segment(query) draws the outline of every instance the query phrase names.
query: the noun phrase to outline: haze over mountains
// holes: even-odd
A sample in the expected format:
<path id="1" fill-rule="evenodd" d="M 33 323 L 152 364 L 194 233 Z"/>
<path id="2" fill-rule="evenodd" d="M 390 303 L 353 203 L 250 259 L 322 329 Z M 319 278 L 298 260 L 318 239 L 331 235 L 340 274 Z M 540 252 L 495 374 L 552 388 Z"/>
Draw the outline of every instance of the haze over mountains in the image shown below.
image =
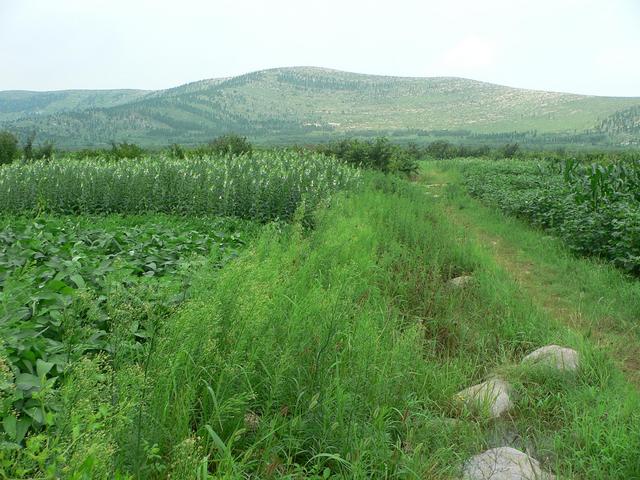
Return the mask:
<path id="1" fill-rule="evenodd" d="M 265 70 L 230 78 L 204 80 L 165 90 L 77 90 L 46 92 L 0 91 L 0 129 L 8 129 L 23 137 L 35 131 L 39 142 L 50 141 L 60 147 L 104 146 L 113 141 L 127 141 L 151 146 L 173 143 L 194 144 L 208 141 L 221 134 L 235 132 L 263 141 L 288 141 L 311 142 L 333 137 L 379 135 L 410 139 L 458 138 L 462 141 L 508 141 L 621 145 L 639 144 L 640 138 L 640 98 L 602 97 L 519 89 L 460 78 L 412 78 L 365 75 L 312 67 L 295 67 Z"/>

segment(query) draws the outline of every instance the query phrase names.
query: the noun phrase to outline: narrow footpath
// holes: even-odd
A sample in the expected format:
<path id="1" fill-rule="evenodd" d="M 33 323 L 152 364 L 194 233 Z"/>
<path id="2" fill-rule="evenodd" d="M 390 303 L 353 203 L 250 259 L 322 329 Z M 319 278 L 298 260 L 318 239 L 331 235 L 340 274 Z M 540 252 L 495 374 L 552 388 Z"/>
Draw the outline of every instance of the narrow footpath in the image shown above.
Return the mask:
<path id="1" fill-rule="evenodd" d="M 483 205 L 465 193 L 460 172 L 449 163 L 424 163 L 419 180 L 424 186 L 426 194 L 442 203 L 452 222 L 463 227 L 467 235 L 481 245 L 514 280 L 524 293 L 556 320 L 563 322 L 609 352 L 630 381 L 640 387 L 640 281 L 631 278 L 603 262 L 575 257 L 556 239 L 544 232 Z"/>

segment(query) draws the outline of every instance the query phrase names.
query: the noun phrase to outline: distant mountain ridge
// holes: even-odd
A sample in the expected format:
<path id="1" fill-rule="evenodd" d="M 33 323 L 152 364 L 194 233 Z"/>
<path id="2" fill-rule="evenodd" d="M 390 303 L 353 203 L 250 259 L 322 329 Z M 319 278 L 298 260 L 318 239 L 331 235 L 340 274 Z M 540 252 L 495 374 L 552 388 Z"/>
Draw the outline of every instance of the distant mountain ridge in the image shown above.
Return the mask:
<path id="1" fill-rule="evenodd" d="M 159 145 L 171 143 L 199 143 L 231 131 L 266 141 L 270 139 L 314 141 L 334 136 L 386 134 L 400 137 L 446 135 L 487 136 L 516 135 L 588 138 L 606 139 L 612 143 L 637 143 L 640 136 L 635 118 L 640 110 L 640 98 L 602 97 L 520 89 L 455 77 L 412 78 L 358 74 L 314 67 L 291 67 L 258 71 L 234 77 L 203 80 L 164 90 L 74 90 L 51 92 L 0 91 L 0 129 L 7 129 L 24 136 L 35 130 L 40 141 L 51 141 L 60 146 L 70 147 L 107 145 L 112 141 L 130 141 L 146 145 Z"/>

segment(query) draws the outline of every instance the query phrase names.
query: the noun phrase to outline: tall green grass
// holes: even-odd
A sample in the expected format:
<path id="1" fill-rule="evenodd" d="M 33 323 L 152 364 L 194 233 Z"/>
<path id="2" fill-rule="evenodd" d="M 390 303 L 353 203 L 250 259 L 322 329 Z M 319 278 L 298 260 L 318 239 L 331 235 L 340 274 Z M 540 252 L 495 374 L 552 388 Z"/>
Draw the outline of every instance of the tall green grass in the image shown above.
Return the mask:
<path id="1" fill-rule="evenodd" d="M 297 153 L 286 151 L 270 151 L 246 155 L 181 159 L 172 159 L 161 156 L 118 160 L 87 159 L 83 160 L 61 159 L 49 162 L 42 161 L 26 164 L 14 164 L 0 168 L 0 213 L 11 213 L 45 211 L 68 214 L 94 214 L 119 213 L 134 214 L 156 212 L 179 214 L 210 214 L 248 218 L 264 221 L 276 219 L 289 219 L 303 203 L 309 211 L 325 198 L 336 191 L 354 186 L 360 177 L 358 171 L 324 155 Z"/>
<path id="2" fill-rule="evenodd" d="M 308 233 L 298 226 L 283 230 L 271 227 L 252 249 L 217 273 L 205 269 L 194 275 L 195 286 L 188 304 L 160 326 L 142 359 L 121 355 L 108 366 L 101 360 L 86 363 L 67 384 L 68 431 L 84 441 L 69 442 L 62 428 L 57 439 L 66 454 L 58 468 L 69 476 L 89 468 L 94 478 L 109 478 L 115 472 L 137 478 L 458 478 L 460 464 L 473 453 L 506 443 L 528 450 L 550 470 L 570 478 L 637 478 L 640 473 L 637 452 L 640 447 L 640 398 L 605 357 L 585 341 L 538 310 L 488 255 L 447 220 L 446 212 L 420 188 L 401 181 L 371 176 L 364 191 L 341 199 L 318 215 L 316 229 Z M 498 371 L 515 385 L 517 407 L 511 416 L 496 422 L 475 417 L 451 400 L 456 392 Z M 581 351 L 584 367 L 574 376 L 544 375 L 518 365 L 520 359 L 535 348 L 552 342 L 571 346 Z M 462 273 L 474 275 L 474 282 L 466 290 L 451 289 L 447 280 Z M 119 319 L 126 331 L 128 310 Z"/>

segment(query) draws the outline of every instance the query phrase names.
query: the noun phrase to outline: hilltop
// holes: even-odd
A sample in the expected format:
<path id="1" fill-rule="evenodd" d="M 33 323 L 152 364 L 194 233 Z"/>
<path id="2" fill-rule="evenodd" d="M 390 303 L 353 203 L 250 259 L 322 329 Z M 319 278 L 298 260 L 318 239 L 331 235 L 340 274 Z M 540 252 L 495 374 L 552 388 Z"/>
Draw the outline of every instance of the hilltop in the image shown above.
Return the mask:
<path id="1" fill-rule="evenodd" d="M 131 141 L 145 145 L 203 142 L 223 133 L 234 131 L 259 140 L 278 140 L 313 141 L 331 136 L 355 136 L 381 134 L 403 137 L 457 137 L 494 139 L 526 137 L 532 141 L 540 136 L 552 141 L 593 141 L 613 143 L 634 143 L 638 141 L 637 117 L 640 110 L 640 98 L 600 97 L 514 88 L 461 78 L 445 77 L 419 78 L 366 75 L 312 67 L 293 67 L 259 71 L 235 77 L 204 80 L 165 90 L 76 90 L 53 92 L 0 91 L 0 127 L 25 135 L 35 130 L 40 141 L 51 141 L 60 146 L 90 146 L 105 145 L 112 141 Z"/>

